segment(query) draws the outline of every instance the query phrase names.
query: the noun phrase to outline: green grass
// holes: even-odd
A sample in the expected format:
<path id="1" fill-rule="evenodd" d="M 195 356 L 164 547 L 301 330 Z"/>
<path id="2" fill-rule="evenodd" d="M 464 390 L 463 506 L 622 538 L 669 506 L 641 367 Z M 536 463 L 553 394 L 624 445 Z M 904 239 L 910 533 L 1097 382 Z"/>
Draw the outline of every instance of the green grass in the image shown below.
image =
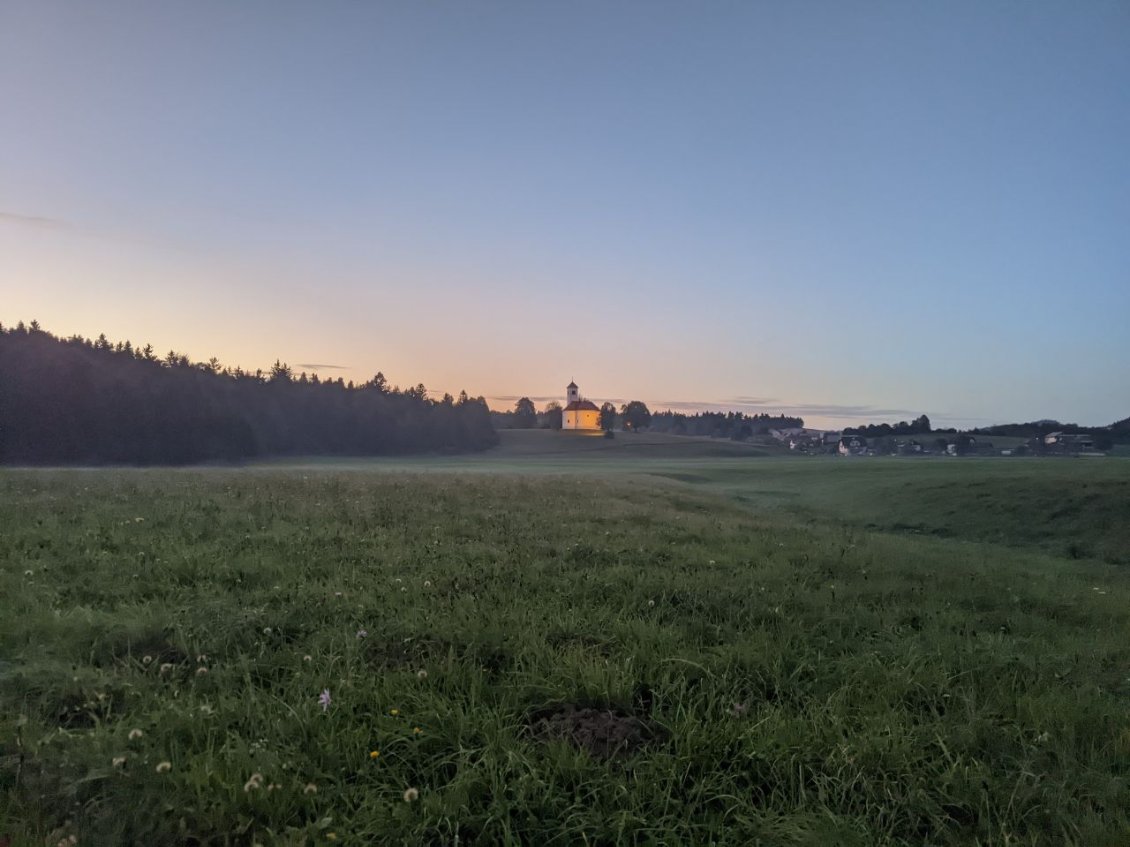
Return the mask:
<path id="1" fill-rule="evenodd" d="M 604 456 L 547 476 L 570 458 L 511 455 L 493 460 L 516 473 L 489 473 L 491 458 L 380 463 L 322 470 L 7 472 L 0 476 L 0 816 L 16 844 L 53 844 L 73 834 L 84 844 L 1124 844 L 1130 835 L 1130 587 L 1116 555 L 1098 555 L 1126 531 L 1125 463 L 781 460 L 752 457 Z M 1072 558 L 1054 531 L 987 528 L 1064 496 L 1114 517 L 1109 526 L 1078 514 L 1070 522 L 1095 546 Z M 1015 505 L 994 513 L 982 489 Z M 324 713 L 316 698 L 328 687 L 333 701 Z"/>
<path id="2" fill-rule="evenodd" d="M 690 484 L 708 492 L 726 495 L 761 513 L 826 524 L 1037 549 L 1068 558 L 1099 558 L 1112 563 L 1130 564 L 1130 463 L 1121 458 L 979 458 L 921 457 L 846 458 L 835 456 L 789 456 L 779 447 L 651 434 L 620 434 L 613 441 L 549 431 L 503 431 L 500 447 L 482 454 L 409 459 L 315 460 L 297 464 L 311 471 L 334 470 L 532 474 L 576 474 L 604 478 L 636 478 L 642 486 L 665 480 Z"/>
<path id="3" fill-rule="evenodd" d="M 1113 563 L 1130 564 L 1130 463 L 1120 459 L 1017 459 L 908 458 L 779 460 L 769 464 L 741 463 L 718 464 L 698 469 L 696 483 L 708 489 L 727 494 L 755 509 L 780 511 L 808 521 L 836 523 L 862 528 L 1033 548 L 1068 558 L 1099 558 Z"/>

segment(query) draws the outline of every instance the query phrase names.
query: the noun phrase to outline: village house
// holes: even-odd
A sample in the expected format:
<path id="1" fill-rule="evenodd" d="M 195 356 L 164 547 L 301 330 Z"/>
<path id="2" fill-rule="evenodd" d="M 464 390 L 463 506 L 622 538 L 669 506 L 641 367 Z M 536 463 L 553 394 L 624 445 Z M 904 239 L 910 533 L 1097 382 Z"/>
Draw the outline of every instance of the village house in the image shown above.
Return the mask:
<path id="1" fill-rule="evenodd" d="M 864 437 L 856 435 L 844 435 L 839 439 L 837 449 L 838 454 L 842 456 L 852 456 L 865 455 L 867 450 L 867 442 Z"/>
<path id="2" fill-rule="evenodd" d="M 1072 453 L 1079 452 L 1088 452 L 1094 450 L 1094 438 L 1088 434 L 1072 434 L 1056 431 L 1046 435 L 1043 440 L 1045 447 L 1052 451 Z"/>

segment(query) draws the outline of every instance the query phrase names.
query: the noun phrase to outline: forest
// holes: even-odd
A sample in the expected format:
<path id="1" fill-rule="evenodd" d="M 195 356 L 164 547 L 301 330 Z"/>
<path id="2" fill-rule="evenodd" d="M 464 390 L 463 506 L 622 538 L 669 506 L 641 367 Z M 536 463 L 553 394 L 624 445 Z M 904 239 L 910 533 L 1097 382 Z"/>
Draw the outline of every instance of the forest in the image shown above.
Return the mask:
<path id="1" fill-rule="evenodd" d="M 279 360 L 268 372 L 225 367 L 215 359 L 198 363 L 173 351 L 160 358 L 149 345 L 139 348 L 127 341 L 114 343 L 101 334 L 95 341 L 78 336 L 60 339 L 33 323 L 22 324 L 0 330 L 0 462 L 10 465 L 79 464 L 175 465 L 211 462 L 238 462 L 249 458 L 294 455 L 372 455 L 485 450 L 498 442 L 484 398 L 465 395 L 430 399 L 423 384 L 406 389 L 390 386 L 381 372 L 362 385 L 295 372 Z"/>
<path id="2" fill-rule="evenodd" d="M 765 413 L 751 415 L 738 412 L 702 412 L 693 414 L 665 411 L 651 414 L 649 427 L 651 431 L 680 435 L 703 436 L 741 440 L 757 435 L 767 434 L 773 429 L 799 428 L 805 426 L 802 417 L 783 415 L 772 415 Z"/>

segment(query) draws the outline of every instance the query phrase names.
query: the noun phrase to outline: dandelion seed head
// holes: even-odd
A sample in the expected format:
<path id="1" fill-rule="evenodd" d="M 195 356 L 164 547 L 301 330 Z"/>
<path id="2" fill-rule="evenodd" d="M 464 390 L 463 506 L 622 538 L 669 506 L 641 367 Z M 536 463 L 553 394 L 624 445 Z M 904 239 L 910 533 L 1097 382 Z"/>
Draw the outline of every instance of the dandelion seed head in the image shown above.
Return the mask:
<path id="1" fill-rule="evenodd" d="M 417 672 L 417 678 L 422 681 L 428 679 L 428 670 L 422 669 Z"/>
<path id="2" fill-rule="evenodd" d="M 120 756 L 112 758 L 112 767 L 120 767 L 124 765 L 126 761 L 126 756 Z"/>
<path id="3" fill-rule="evenodd" d="M 208 673 L 208 667 L 198 667 L 195 672 L 196 676 L 201 676 Z"/>
<path id="4" fill-rule="evenodd" d="M 405 802 L 410 803 L 419 799 L 419 792 L 415 787 L 410 787 L 403 793 L 403 798 Z"/>
<path id="5" fill-rule="evenodd" d="M 169 663 L 164 663 L 160 665 L 159 672 L 160 674 L 164 674 L 169 672 L 173 668 L 173 664 Z"/>
<path id="6" fill-rule="evenodd" d="M 142 730 L 137 728 L 133 728 L 128 734 L 128 740 L 135 740 L 141 738 L 144 734 Z"/>
<path id="7" fill-rule="evenodd" d="M 316 794 L 318 790 L 317 786 L 313 783 L 309 783 L 304 786 L 303 793 L 309 795 Z"/>
<path id="8" fill-rule="evenodd" d="M 171 770 L 172 766 L 171 762 L 167 761 L 162 761 L 156 765 L 155 769 L 157 773 L 165 773 Z"/>

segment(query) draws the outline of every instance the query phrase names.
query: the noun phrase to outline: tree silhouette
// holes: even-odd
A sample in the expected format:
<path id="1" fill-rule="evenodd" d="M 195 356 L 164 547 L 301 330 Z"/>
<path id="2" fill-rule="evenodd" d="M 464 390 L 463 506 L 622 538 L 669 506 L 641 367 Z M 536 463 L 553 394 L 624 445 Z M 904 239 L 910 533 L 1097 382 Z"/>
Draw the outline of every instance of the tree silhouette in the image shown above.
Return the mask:
<path id="1" fill-rule="evenodd" d="M 515 403 L 514 424 L 515 428 L 532 428 L 536 426 L 537 420 L 536 408 L 531 400 L 527 397 L 522 397 Z"/>
<path id="2" fill-rule="evenodd" d="M 623 419 L 625 429 L 631 431 L 637 431 L 647 428 L 651 420 L 651 413 L 647 406 L 641 401 L 631 401 L 623 406 L 621 410 L 621 415 Z"/>
<path id="3" fill-rule="evenodd" d="M 0 462 L 29 464 L 129 463 L 136 464 L 179 464 L 208 461 L 236 461 L 255 456 L 316 454 L 355 455 L 484 449 L 498 442 L 485 400 L 461 394 L 458 404 L 450 396 L 431 402 L 422 384 L 403 392 L 388 389 L 382 374 L 366 385 L 348 388 L 342 380 L 296 379 L 288 366 L 277 360 L 269 375 L 236 368 L 220 370 L 218 359 L 198 364 L 173 351 L 160 361 L 150 345 L 112 344 L 103 335 L 93 342 L 77 336 L 63 340 L 43 331 L 29 330 L 21 324 L 11 330 L 0 327 Z"/>
<path id="4" fill-rule="evenodd" d="M 547 403 L 544 412 L 544 426 L 549 429 L 559 430 L 562 428 L 563 412 L 561 404 L 557 401 L 551 401 Z"/>
<path id="5" fill-rule="evenodd" d="M 601 405 L 599 419 L 601 429 L 608 433 L 614 431 L 616 420 L 616 410 L 614 405 L 610 402 L 606 402 Z"/>

